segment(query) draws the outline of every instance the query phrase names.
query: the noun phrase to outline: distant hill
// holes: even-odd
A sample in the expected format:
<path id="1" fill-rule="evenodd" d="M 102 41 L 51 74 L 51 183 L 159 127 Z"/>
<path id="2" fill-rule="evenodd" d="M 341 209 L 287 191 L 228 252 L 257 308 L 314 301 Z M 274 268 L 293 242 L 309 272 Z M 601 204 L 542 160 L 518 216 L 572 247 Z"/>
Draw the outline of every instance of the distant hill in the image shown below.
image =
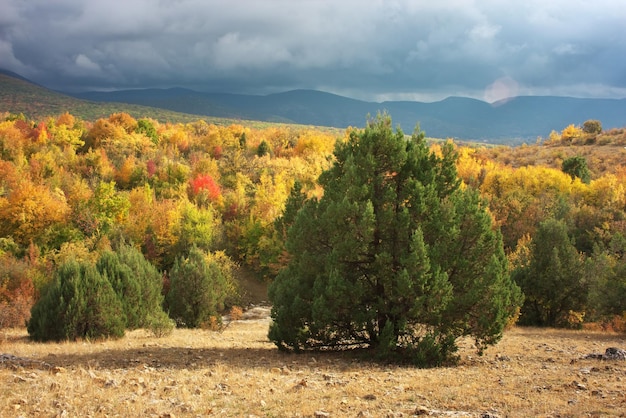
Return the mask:
<path id="1" fill-rule="evenodd" d="M 319 91 L 297 90 L 264 96 L 204 93 L 180 88 L 167 89 L 131 90 L 108 92 L 88 92 L 77 94 L 76 97 L 97 101 L 115 101 L 160 107 L 181 112 L 222 117 L 298 123 L 343 128 L 349 126 L 363 126 L 367 114 L 375 115 L 379 111 L 388 110 L 396 124 L 400 125 L 405 132 L 411 133 L 418 121 L 429 137 L 449 138 L 448 137 L 496 143 L 511 143 L 534 142 L 538 136 L 547 137 L 552 130 L 560 131 L 569 124 L 581 125 L 586 120 L 599 119 L 605 129 L 626 126 L 626 99 L 585 99 L 562 97 L 517 97 L 492 104 L 470 98 L 452 97 L 432 103 L 401 101 L 391 101 L 380 103 L 361 101 Z"/>
<path id="2" fill-rule="evenodd" d="M 163 121 L 181 122 L 204 119 L 219 123 L 242 120 L 287 123 L 344 128 L 350 126 L 363 126 L 367 116 L 386 110 L 391 114 L 393 121 L 407 133 L 411 133 L 418 122 L 429 137 L 459 139 L 512 145 L 535 141 L 537 137 L 547 137 L 552 130 L 560 131 L 570 124 L 580 125 L 588 119 L 599 119 L 605 129 L 626 127 L 626 99 L 585 99 L 562 97 L 517 97 L 492 104 L 470 98 L 452 97 L 433 103 L 404 101 L 368 102 L 313 90 L 297 90 L 263 96 L 200 92 L 181 88 L 125 90 L 109 92 L 87 92 L 69 95 L 53 91 L 37 85 L 11 72 L 0 70 L 0 111 L 23 112 L 33 119 L 67 111 L 86 119 L 93 119 L 124 111 L 136 117 L 150 117 Z"/>
<path id="3" fill-rule="evenodd" d="M 189 122 L 196 121 L 201 118 L 196 114 L 186 114 L 157 107 L 148 107 L 129 103 L 101 102 L 90 101 L 77 98 L 42 87 L 19 75 L 5 70 L 0 69 L 0 112 L 21 113 L 34 120 L 49 116 L 59 115 L 65 112 L 69 112 L 86 120 L 94 120 L 101 117 L 107 117 L 113 113 L 120 112 L 125 112 L 135 117 L 149 117 L 164 122 Z M 233 122 L 214 118 L 206 118 L 209 122 L 226 124 Z"/>

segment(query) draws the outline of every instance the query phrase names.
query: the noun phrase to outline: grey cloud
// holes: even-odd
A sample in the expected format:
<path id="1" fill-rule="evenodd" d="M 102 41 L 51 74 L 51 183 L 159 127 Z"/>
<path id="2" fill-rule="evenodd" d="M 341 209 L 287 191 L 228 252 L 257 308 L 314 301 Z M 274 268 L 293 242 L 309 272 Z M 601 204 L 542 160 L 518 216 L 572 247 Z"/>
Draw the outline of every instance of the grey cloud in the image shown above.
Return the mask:
<path id="1" fill-rule="evenodd" d="M 626 46 L 622 29 L 626 14 L 614 1 L 583 2 L 530 0 L 525 2 L 494 0 L 475 2 L 444 0 L 438 2 L 330 0 L 239 0 L 232 2 L 213 0 L 152 1 L 148 0 L 0 0 L 0 65 L 50 87 L 69 90 L 180 86 L 206 90 L 248 93 L 266 93 L 296 88 L 318 88 L 366 99 L 425 97 L 438 99 L 451 95 L 466 95 L 482 98 L 499 93 L 497 80 L 509 80 L 520 94 L 548 94 L 626 96 Z"/>

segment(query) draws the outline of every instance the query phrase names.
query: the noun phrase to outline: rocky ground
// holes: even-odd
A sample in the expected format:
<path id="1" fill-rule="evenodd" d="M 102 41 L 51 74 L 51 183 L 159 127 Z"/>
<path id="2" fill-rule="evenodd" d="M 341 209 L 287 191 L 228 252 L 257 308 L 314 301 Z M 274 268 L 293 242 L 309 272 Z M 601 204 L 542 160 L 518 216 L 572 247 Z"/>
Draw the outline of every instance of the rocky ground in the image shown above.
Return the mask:
<path id="1" fill-rule="evenodd" d="M 626 416 L 626 362 L 620 355 L 607 357 L 607 349 L 626 347 L 625 335 L 590 332 L 517 328 L 508 332 L 501 343 L 489 349 L 483 357 L 477 356 L 470 341 L 462 341 L 460 365 L 448 368 L 424 369 L 377 364 L 345 353 L 307 353 L 299 355 L 280 353 L 267 339 L 268 307 L 255 306 L 245 312 L 241 320 L 233 321 L 221 332 L 198 330 L 176 330 L 172 336 L 158 340 L 142 330 L 129 333 L 122 340 L 112 341 L 38 344 L 28 341 L 25 330 L 12 330 L 0 338 L 0 417 L 77 416 L 111 417 L 118 416 L 191 417 L 214 416 L 269 417 L 403 417 L 413 416 L 472 417 L 529 417 Z"/>

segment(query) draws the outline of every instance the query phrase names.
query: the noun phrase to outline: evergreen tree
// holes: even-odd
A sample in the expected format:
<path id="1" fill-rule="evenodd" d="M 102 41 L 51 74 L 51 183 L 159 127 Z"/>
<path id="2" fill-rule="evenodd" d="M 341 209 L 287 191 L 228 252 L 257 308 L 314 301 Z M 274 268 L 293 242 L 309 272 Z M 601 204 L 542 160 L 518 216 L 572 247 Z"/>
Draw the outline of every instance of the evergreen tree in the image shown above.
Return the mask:
<path id="1" fill-rule="evenodd" d="M 150 120 L 146 119 L 141 119 L 137 121 L 137 126 L 135 130 L 138 133 L 142 133 L 152 140 L 155 145 L 158 145 L 159 137 L 158 139 L 158 134 L 154 125 Z"/>
<path id="2" fill-rule="evenodd" d="M 96 266 L 99 272 L 107 277 L 112 286 L 122 303 L 127 320 L 126 328 L 133 329 L 145 327 L 148 320 L 157 316 L 162 312 L 162 275 L 143 255 L 138 249 L 126 244 L 121 244 L 115 252 L 111 251 L 104 252 L 99 259 Z"/>
<path id="3" fill-rule="evenodd" d="M 101 276 L 92 264 L 70 260 L 63 264 L 56 270 L 54 278 L 38 302 L 33 307 L 27 329 L 31 337 L 37 341 L 60 340 L 74 340 L 82 338 L 120 337 L 124 335 L 125 323 L 125 317 L 121 303 L 106 277 Z"/>
<path id="4" fill-rule="evenodd" d="M 578 252 L 568 234 L 566 224 L 562 221 L 551 218 L 541 223 L 530 245 L 530 260 L 527 266 L 523 266 L 514 270 L 513 277 L 523 290 L 526 299 L 521 311 L 520 323 L 526 325 L 553 326 L 567 326 L 569 311 L 583 312 L 587 301 L 588 289 L 585 272 L 584 258 Z"/>
<path id="5" fill-rule="evenodd" d="M 564 160 L 562 164 L 562 171 L 567 174 L 573 179 L 578 178 L 585 184 L 589 184 L 591 179 L 591 173 L 588 167 L 586 159 L 582 156 L 574 156 Z"/>
<path id="6" fill-rule="evenodd" d="M 270 286 L 269 295 L 273 305 L 269 337 L 279 348 L 296 350 L 353 345 L 374 347 L 382 358 L 391 358 L 403 353 L 422 365 L 434 365 L 449 360 L 456 349 L 455 339 L 464 336 L 474 336 L 479 350 L 498 341 L 507 320 L 521 301 L 520 289 L 510 280 L 500 234 L 492 226 L 485 204 L 474 191 L 461 189 L 455 166 L 456 156 L 452 144 L 444 145 L 441 157 L 429 151 L 423 133 L 417 131 L 408 141 L 400 130 L 392 131 L 390 118 L 384 115 L 371 120 L 362 132 L 353 131 L 348 141 L 337 145 L 334 165 L 320 176 L 319 183 L 324 189 L 323 198 L 305 201 L 288 232 L 286 246 L 289 253 L 289 263 Z"/>
<path id="7" fill-rule="evenodd" d="M 208 255 L 196 247 L 192 247 L 187 257 L 180 256 L 176 259 L 170 274 L 170 289 L 166 298 L 170 315 L 178 325 L 190 328 L 200 327 L 211 323 L 212 317 L 219 323 L 218 312 L 224 309 L 226 300 L 235 293 L 232 272 L 227 265 L 226 256 L 223 256 L 221 262 L 219 256 L 213 255 Z"/>
<path id="8" fill-rule="evenodd" d="M 262 140 L 257 149 L 257 156 L 262 157 L 266 155 L 270 154 L 271 149 L 268 143 L 264 140 Z"/>

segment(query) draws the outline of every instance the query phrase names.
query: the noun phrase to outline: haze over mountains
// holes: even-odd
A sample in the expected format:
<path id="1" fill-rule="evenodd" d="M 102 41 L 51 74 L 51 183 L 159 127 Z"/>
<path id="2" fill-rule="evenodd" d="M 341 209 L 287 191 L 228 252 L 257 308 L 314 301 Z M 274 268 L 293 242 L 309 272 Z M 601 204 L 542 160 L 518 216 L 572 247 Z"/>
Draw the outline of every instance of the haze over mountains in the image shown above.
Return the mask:
<path id="1" fill-rule="evenodd" d="M 580 125 L 588 119 L 599 119 L 605 129 L 626 127 L 626 99 L 587 99 L 547 96 L 543 97 L 535 96 L 516 97 L 491 104 L 475 99 L 455 97 L 432 103 L 401 101 L 389 101 L 380 103 L 363 101 L 314 90 L 296 90 L 263 96 L 200 92 L 181 88 L 164 89 L 146 89 L 64 94 L 87 101 L 109 103 L 113 102 L 140 105 L 203 116 L 336 127 L 363 126 L 368 114 L 373 115 L 380 111 L 390 112 L 395 124 L 400 126 L 406 133 L 411 133 L 417 122 L 429 137 L 482 141 L 490 143 L 515 144 L 534 141 L 540 136 L 546 138 L 553 129 L 559 131 L 571 124 Z M 0 70 L 6 76 L 1 83 L 10 83 L 10 79 L 28 81 L 24 78 L 8 71 Z M 9 90 L 9 86 L 0 84 L 0 95 Z M 9 106 L 5 103 L 17 103 L 17 98 L 3 102 L 2 107 Z M 0 109 L 18 113 L 21 109 Z M 32 87 L 50 91 L 33 83 Z"/>
<path id="2" fill-rule="evenodd" d="M 112 101 L 153 106 L 180 112 L 221 117 L 327 126 L 342 128 L 349 126 L 363 126 L 368 114 L 373 115 L 380 111 L 388 111 L 394 120 L 407 133 L 411 133 L 417 122 L 429 137 L 485 141 L 495 143 L 519 143 L 533 141 L 539 136 L 547 137 L 552 130 L 560 131 L 570 124 L 580 125 L 586 120 L 599 119 L 605 128 L 626 126 L 626 99 L 585 99 L 561 97 L 517 97 L 491 104 L 479 100 L 459 97 L 450 97 L 442 101 L 430 103 L 402 101 L 390 101 L 379 103 L 362 101 L 314 90 L 296 90 L 263 96 L 200 92 L 178 88 L 115 91 L 111 92 L 87 92 L 73 95 L 83 99 L 95 101 Z"/>

